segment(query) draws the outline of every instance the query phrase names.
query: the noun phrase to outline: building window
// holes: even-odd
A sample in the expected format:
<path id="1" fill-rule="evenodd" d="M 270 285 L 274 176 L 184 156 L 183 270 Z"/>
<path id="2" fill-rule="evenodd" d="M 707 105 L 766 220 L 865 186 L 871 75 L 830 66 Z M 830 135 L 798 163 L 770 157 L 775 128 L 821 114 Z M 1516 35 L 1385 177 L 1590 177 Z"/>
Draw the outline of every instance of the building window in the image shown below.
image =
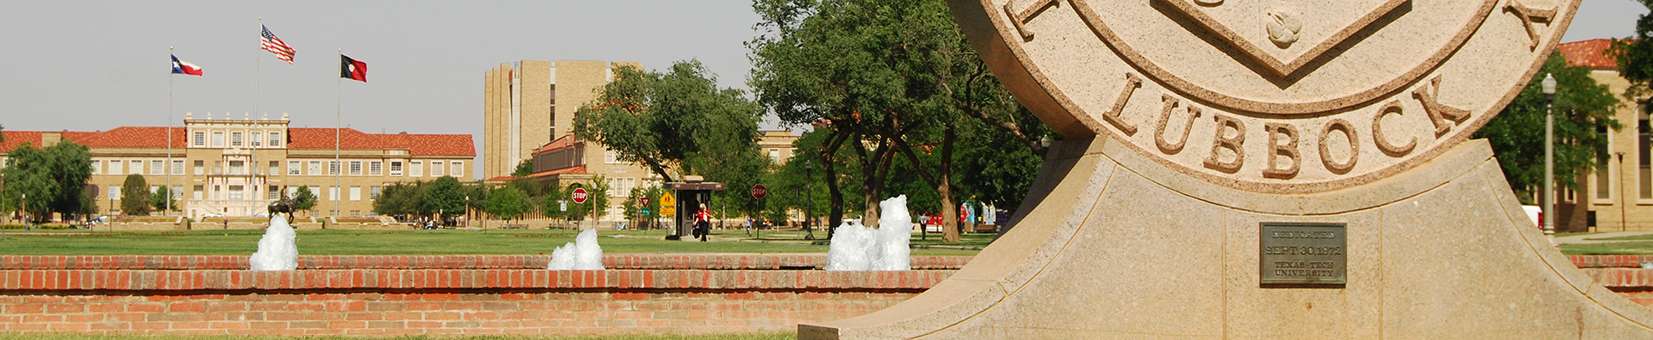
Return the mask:
<path id="1" fill-rule="evenodd" d="M 287 174 L 290 176 L 295 176 L 302 175 L 302 166 L 300 161 L 288 161 L 288 169 Z"/>
<path id="2" fill-rule="evenodd" d="M 183 197 L 182 186 L 170 186 L 168 193 L 174 201 Z M 174 206 L 177 202 L 173 202 Z M 176 205 L 174 208 L 176 209 Z"/>
<path id="3" fill-rule="evenodd" d="M 198 201 L 204 199 L 204 185 L 194 185 L 192 188 L 192 199 Z"/>
<path id="4" fill-rule="evenodd" d="M 280 137 L 282 136 L 281 132 L 269 132 L 269 141 L 268 146 L 274 148 L 281 147 L 283 139 Z"/>
<path id="5" fill-rule="evenodd" d="M 328 196 L 327 200 L 336 201 L 340 199 L 340 192 L 339 187 L 333 186 L 328 188 Z"/>
<path id="6" fill-rule="evenodd" d="M 195 160 L 193 163 L 193 171 L 194 175 L 200 176 L 205 174 L 205 168 L 203 160 Z"/>
<path id="7" fill-rule="evenodd" d="M 193 133 L 193 140 L 192 144 L 196 147 L 204 147 L 206 142 L 206 136 L 205 132 L 201 131 L 197 131 Z"/>
<path id="8" fill-rule="evenodd" d="M 185 169 L 184 160 L 176 159 L 171 161 L 170 171 L 171 175 L 185 175 Z"/>
<path id="9" fill-rule="evenodd" d="M 380 198 L 382 193 L 382 186 L 370 186 L 370 199 L 376 200 Z"/>
<path id="10" fill-rule="evenodd" d="M 129 174 L 144 174 L 143 165 L 143 161 L 139 160 L 131 160 L 128 162 Z"/>
<path id="11" fill-rule="evenodd" d="M 464 162 L 460 161 L 450 161 L 451 168 L 450 175 L 456 177 L 460 177 L 464 176 L 464 168 L 463 166 Z"/>
<path id="12" fill-rule="evenodd" d="M 400 161 L 391 161 L 390 166 L 389 175 L 392 176 L 398 176 L 398 177 L 403 175 L 403 163 Z"/>
<path id="13" fill-rule="evenodd" d="M 151 185 L 148 189 L 149 194 L 153 194 L 155 193 L 159 190 L 160 186 L 156 185 Z"/>
<path id="14" fill-rule="evenodd" d="M 251 139 L 251 147 L 258 147 L 262 146 L 262 142 L 264 136 L 262 132 L 253 132 Z"/>
<path id="15" fill-rule="evenodd" d="M 230 142 L 232 147 L 241 147 L 243 144 L 243 132 L 232 132 Z"/>
<path id="16" fill-rule="evenodd" d="M 769 149 L 768 151 L 768 155 L 771 160 L 776 163 L 780 163 L 780 151 L 777 149 Z"/>
<path id="17" fill-rule="evenodd" d="M 150 160 L 148 167 L 148 175 L 164 175 L 165 168 L 164 165 L 163 160 Z"/>
<path id="18" fill-rule="evenodd" d="M 244 161 L 229 161 L 229 175 L 245 175 L 247 170 L 246 171 L 246 166 Z"/>
<path id="19" fill-rule="evenodd" d="M 124 171 L 124 166 L 125 162 L 120 160 L 110 160 L 108 174 L 111 175 L 122 175 Z"/>
<path id="20" fill-rule="evenodd" d="M 326 194 L 321 191 L 319 186 L 309 186 L 308 191 L 312 193 L 312 195 L 320 196 L 321 195 Z M 296 191 L 294 196 L 296 197 Z"/>
<path id="21" fill-rule="evenodd" d="M 383 173 L 383 166 L 382 161 L 372 161 L 368 163 L 368 174 L 371 176 L 381 176 Z"/>
<path id="22" fill-rule="evenodd" d="M 349 201 L 359 201 L 361 198 L 361 187 L 357 186 L 350 186 L 349 189 Z"/>
<path id="23" fill-rule="evenodd" d="M 268 161 L 268 170 L 267 174 L 272 176 L 277 175 L 281 173 L 280 168 L 280 161 Z"/>
<path id="24" fill-rule="evenodd" d="M 224 147 L 224 132 L 218 131 L 214 131 L 212 134 L 212 147 Z"/>
<path id="25" fill-rule="evenodd" d="M 266 197 L 267 200 L 274 200 L 279 199 L 280 190 L 279 187 L 273 185 L 267 186 Z"/>
<path id="26" fill-rule="evenodd" d="M 408 171 L 410 177 L 423 177 L 423 161 L 410 161 L 410 167 Z"/>
<path id="27" fill-rule="evenodd" d="M 322 175 L 321 162 L 319 161 L 308 161 L 308 174 L 311 176 L 317 176 Z"/>
<path id="28" fill-rule="evenodd" d="M 228 192 L 228 199 L 234 201 L 239 201 L 245 199 L 244 190 L 244 186 L 238 185 L 230 185 Z"/>
<path id="29" fill-rule="evenodd" d="M 605 164 L 620 164 L 621 162 L 619 159 L 618 153 L 612 150 L 605 150 Z"/>
<path id="30" fill-rule="evenodd" d="M 91 160 L 91 174 L 97 175 L 102 173 L 103 164 L 102 160 Z M 0 161 L 0 169 L 3 169 L 5 165 L 5 161 Z"/>
<path id="31" fill-rule="evenodd" d="M 432 161 L 430 171 L 432 177 L 440 177 L 444 176 L 445 165 L 443 161 Z"/>
<path id="32" fill-rule="evenodd" d="M 327 161 L 328 165 L 328 175 L 339 175 L 341 170 L 340 167 L 340 163 L 337 161 Z"/>
<path id="33" fill-rule="evenodd" d="M 108 197 L 112 200 L 121 200 L 121 186 L 109 186 L 108 189 L 109 192 Z"/>
<path id="34" fill-rule="evenodd" d="M 1609 201 L 1612 199 L 1611 174 L 1611 160 L 1612 156 L 1609 150 L 1612 140 L 1611 135 L 1605 126 L 1597 128 L 1597 133 L 1603 137 L 1604 141 L 1596 150 L 1596 166 L 1593 172 L 1594 178 L 1594 183 L 1595 199 L 1600 200 Z"/>
<path id="35" fill-rule="evenodd" d="M 363 169 L 363 165 L 362 161 L 349 161 L 349 176 L 361 176 Z"/>
<path id="36" fill-rule="evenodd" d="M 1638 122 L 1637 126 L 1638 140 L 1638 172 L 1637 174 L 1640 199 L 1653 199 L 1653 155 L 1650 155 L 1649 149 L 1650 145 L 1650 139 L 1653 139 L 1653 131 L 1649 131 L 1649 122 L 1645 114 Z"/>

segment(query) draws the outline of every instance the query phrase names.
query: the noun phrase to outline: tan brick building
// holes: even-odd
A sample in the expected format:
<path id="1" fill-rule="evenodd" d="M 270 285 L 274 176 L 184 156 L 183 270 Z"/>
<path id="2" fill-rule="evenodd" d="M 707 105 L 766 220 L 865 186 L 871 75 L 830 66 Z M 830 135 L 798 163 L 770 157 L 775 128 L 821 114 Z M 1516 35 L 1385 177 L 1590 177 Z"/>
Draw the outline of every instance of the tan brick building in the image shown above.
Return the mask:
<path id="1" fill-rule="evenodd" d="M 182 215 L 197 218 L 215 216 L 260 216 L 269 202 L 279 198 L 284 187 L 290 194 L 303 185 L 319 196 L 314 212 L 318 216 L 372 216 L 372 202 L 386 185 L 399 182 L 429 181 L 448 175 L 467 181 L 476 177 L 470 169 L 476 157 L 470 134 L 371 134 L 352 129 L 292 128 L 286 116 L 276 119 L 225 116 L 216 120 L 209 114 L 200 119 L 187 114 L 182 127 L 118 127 L 107 131 L 89 132 L 5 131 L 5 143 L 0 145 L 0 151 L 7 152 L 25 143 L 46 147 L 66 140 L 89 147 L 92 158 L 92 177 L 89 184 L 97 188 L 99 211 L 118 214 L 120 194 L 127 175 L 143 175 L 150 187 L 137 190 L 153 191 L 164 185 L 174 193 Z M 335 136 L 340 136 L 338 159 L 335 163 Z"/>
<path id="2" fill-rule="evenodd" d="M 1653 156 L 1650 152 L 1650 144 L 1653 140 L 1653 128 L 1650 128 L 1648 115 L 1637 110 L 1636 104 L 1621 96 L 1630 83 L 1619 74 L 1616 59 L 1608 53 L 1612 40 L 1595 39 L 1562 44 L 1558 48 L 1570 65 L 1589 68 L 1593 79 L 1619 98 L 1621 104 L 1613 113 L 1623 128 L 1615 131 L 1599 131 L 1607 136 L 1607 147 L 1597 152 L 1597 167 L 1607 171 L 1594 171 L 1579 178 L 1579 190 L 1559 189 L 1557 202 L 1559 213 L 1558 230 L 1581 230 L 1587 227 L 1593 227 L 1600 231 L 1637 230 L 1653 230 Z"/>
<path id="3" fill-rule="evenodd" d="M 498 66 L 486 72 L 484 79 L 484 105 L 483 178 L 511 175 L 518 163 L 531 158 L 532 151 L 549 143 L 557 137 L 571 134 L 574 115 L 582 104 L 590 102 L 601 88 L 613 80 L 615 69 L 624 66 L 641 67 L 639 63 L 633 62 L 523 60 Z"/>

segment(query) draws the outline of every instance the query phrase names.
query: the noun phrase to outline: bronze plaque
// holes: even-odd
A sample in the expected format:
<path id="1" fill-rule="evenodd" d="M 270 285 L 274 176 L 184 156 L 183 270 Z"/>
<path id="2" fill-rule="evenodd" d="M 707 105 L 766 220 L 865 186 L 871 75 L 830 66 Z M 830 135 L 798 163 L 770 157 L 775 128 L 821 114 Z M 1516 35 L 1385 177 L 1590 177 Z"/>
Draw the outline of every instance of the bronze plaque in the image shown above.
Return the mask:
<path id="1" fill-rule="evenodd" d="M 1327 223 L 1277 223 L 1263 222 L 1260 229 L 1260 262 L 1261 284 L 1265 286 L 1321 286 L 1340 287 L 1346 284 L 1346 225 Z"/>

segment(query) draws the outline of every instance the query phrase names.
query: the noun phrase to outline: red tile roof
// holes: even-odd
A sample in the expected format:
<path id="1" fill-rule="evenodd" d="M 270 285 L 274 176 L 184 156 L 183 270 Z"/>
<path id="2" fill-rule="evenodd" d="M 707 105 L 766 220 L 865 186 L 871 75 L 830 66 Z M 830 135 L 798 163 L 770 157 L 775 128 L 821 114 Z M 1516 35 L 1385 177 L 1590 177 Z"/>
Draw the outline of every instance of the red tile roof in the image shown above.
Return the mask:
<path id="1" fill-rule="evenodd" d="M 1613 39 L 1592 39 L 1563 43 L 1557 48 L 1571 66 L 1584 67 L 1596 70 L 1618 70 L 1617 59 L 1609 51 L 1613 43 Z"/>
<path id="2" fill-rule="evenodd" d="M 530 154 L 537 155 L 570 147 L 579 142 L 574 135 L 570 134 L 558 138 L 532 151 Z"/>
<path id="3" fill-rule="evenodd" d="M 63 132 L 63 139 L 91 148 L 166 148 L 168 127 L 119 127 L 105 132 L 83 132 L 67 131 Z M 186 147 L 186 129 L 182 127 L 172 127 L 171 132 L 172 136 L 171 143 L 173 148 L 182 149 Z"/>
<path id="4" fill-rule="evenodd" d="M 35 131 L 3 131 L 4 140 L 0 142 L 0 152 L 9 152 L 19 147 L 25 143 L 31 144 L 35 147 L 40 147 L 42 143 L 42 137 L 41 132 Z"/>
<path id="5" fill-rule="evenodd" d="M 371 134 L 352 129 L 342 129 L 342 149 L 350 150 L 407 149 L 412 156 L 452 156 L 475 157 L 475 150 L 471 135 L 465 134 L 444 135 L 440 134 Z M 167 144 L 167 127 L 119 127 L 108 131 L 96 132 L 66 131 L 61 132 L 63 139 L 92 148 L 165 148 Z M 330 128 L 289 128 L 289 150 L 330 150 L 334 148 L 335 130 Z M 41 146 L 43 131 L 4 131 L 5 141 L 0 143 L 0 152 L 9 152 L 25 142 Z M 186 129 L 182 127 L 172 127 L 172 146 L 181 149 L 186 147 Z"/>
<path id="6" fill-rule="evenodd" d="M 579 165 L 577 166 L 550 170 L 534 173 L 521 178 L 524 179 L 533 179 L 568 174 L 587 174 L 587 167 L 584 165 Z M 519 178 L 512 176 L 495 176 L 497 177 L 488 178 L 487 181 L 492 182 L 504 182 L 513 180 Z"/>

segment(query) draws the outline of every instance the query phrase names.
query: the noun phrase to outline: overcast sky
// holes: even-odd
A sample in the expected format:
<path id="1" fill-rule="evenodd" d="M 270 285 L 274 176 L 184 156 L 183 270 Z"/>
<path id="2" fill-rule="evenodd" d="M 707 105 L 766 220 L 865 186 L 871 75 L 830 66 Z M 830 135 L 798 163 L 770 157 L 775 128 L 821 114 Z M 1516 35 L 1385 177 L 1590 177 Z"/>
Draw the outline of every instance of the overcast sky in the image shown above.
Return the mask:
<path id="1" fill-rule="evenodd" d="M 648 68 L 661 68 L 676 60 L 698 58 L 716 73 L 722 85 L 743 88 L 749 68 L 744 42 L 750 39 L 756 18 L 747 0 L 651 1 L 625 0 L 573 1 L 468 1 L 33 1 L 10 3 L 0 13 L 0 44 L 7 51 L 0 65 L 0 124 L 11 130 L 103 130 L 122 125 L 159 125 L 180 120 L 184 112 L 242 115 L 247 112 L 291 113 L 294 127 L 333 127 L 337 93 L 343 93 L 343 124 L 370 132 L 470 133 L 481 141 L 481 85 L 485 70 L 496 64 L 521 59 L 585 59 L 641 61 Z M 1632 0 L 1586 0 L 1566 39 L 1629 36 L 1639 15 L 1648 11 Z M 175 78 L 175 117 L 168 121 L 168 48 L 175 46 L 177 57 L 206 68 L 206 78 Z M 289 65 L 258 49 L 258 19 L 297 50 L 297 64 Z M 338 92 L 336 51 L 340 51 L 369 64 L 369 85 L 346 81 Z"/>

